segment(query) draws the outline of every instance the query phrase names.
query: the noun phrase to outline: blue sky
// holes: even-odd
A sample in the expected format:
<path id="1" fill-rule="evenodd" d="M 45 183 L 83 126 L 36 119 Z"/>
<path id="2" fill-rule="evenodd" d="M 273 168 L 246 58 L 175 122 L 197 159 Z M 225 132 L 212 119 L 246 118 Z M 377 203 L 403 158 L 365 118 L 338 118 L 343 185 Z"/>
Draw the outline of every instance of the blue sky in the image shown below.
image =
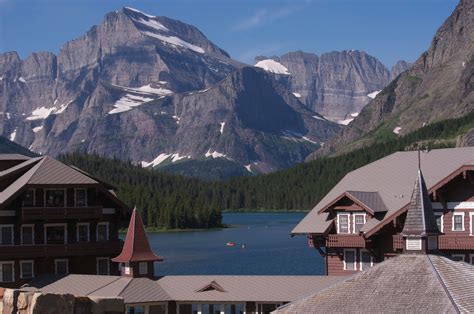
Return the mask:
<path id="1" fill-rule="evenodd" d="M 108 0 L 0 0 L 0 52 L 16 50 L 23 58 L 35 51 L 51 51 L 57 53 L 62 44 L 83 34 L 94 25 L 100 23 L 106 13 L 128 5 L 153 15 L 162 15 L 177 19 L 196 26 L 212 41 L 231 54 L 233 58 L 252 64 L 255 55 L 280 55 L 289 51 L 301 50 L 319 54 L 330 51 L 356 49 L 363 50 L 377 57 L 386 65 L 390 67 L 399 59 L 414 61 L 429 45 L 436 30 L 451 13 L 458 1 L 452 0 L 234 0 L 156 0 L 152 1 Z"/>

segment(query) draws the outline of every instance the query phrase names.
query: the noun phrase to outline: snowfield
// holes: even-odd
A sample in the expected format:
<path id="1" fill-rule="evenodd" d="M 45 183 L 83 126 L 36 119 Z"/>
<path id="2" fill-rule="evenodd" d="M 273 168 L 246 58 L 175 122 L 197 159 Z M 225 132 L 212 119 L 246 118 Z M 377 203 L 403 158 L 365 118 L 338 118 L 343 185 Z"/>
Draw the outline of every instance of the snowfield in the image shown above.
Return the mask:
<path id="1" fill-rule="evenodd" d="M 287 68 L 278 62 L 275 61 L 271 59 L 268 59 L 257 62 L 254 67 L 258 67 L 263 69 L 269 72 L 277 74 L 290 75 Z"/>

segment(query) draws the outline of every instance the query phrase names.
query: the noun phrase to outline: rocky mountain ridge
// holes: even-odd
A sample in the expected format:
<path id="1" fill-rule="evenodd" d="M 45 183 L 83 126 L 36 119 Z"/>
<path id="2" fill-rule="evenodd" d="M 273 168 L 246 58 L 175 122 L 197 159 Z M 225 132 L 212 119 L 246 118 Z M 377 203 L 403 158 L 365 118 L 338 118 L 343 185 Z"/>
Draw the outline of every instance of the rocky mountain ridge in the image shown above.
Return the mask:
<path id="1" fill-rule="evenodd" d="M 461 0 L 455 9 L 437 31 L 428 50 L 419 57 L 409 70 L 400 75 L 378 94 L 376 98 L 366 106 L 354 121 L 320 151 L 315 155 L 338 153 L 357 148 L 388 137 L 392 137 L 406 134 L 423 126 L 442 120 L 460 117 L 474 111 L 474 1 Z"/>
<path id="2" fill-rule="evenodd" d="M 389 84 L 392 76 L 396 76 L 410 67 L 409 62 L 399 61 L 390 72 L 379 60 L 363 51 L 353 50 L 333 51 L 319 55 L 300 51 L 290 52 L 278 57 L 257 56 L 255 66 L 260 67 L 278 76 L 280 80 L 285 81 L 289 88 L 307 107 L 340 124 L 347 125 L 379 91 Z"/>

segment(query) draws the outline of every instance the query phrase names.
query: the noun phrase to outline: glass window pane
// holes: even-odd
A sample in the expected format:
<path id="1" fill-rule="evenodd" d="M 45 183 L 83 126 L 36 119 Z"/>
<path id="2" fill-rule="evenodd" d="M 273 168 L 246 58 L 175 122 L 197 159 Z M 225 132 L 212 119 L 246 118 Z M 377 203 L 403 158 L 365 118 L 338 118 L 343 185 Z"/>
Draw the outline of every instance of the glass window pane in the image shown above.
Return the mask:
<path id="1" fill-rule="evenodd" d="M 459 231 L 463 229 L 463 216 L 461 215 L 454 215 L 454 230 L 455 230 Z"/>
<path id="2" fill-rule="evenodd" d="M 346 265 L 346 269 L 349 270 L 355 270 L 355 252 L 353 251 L 345 251 L 344 254 L 344 258 Z"/>
<path id="3" fill-rule="evenodd" d="M 109 260 L 105 258 L 102 258 L 97 260 L 97 269 L 98 275 L 108 275 L 109 273 Z"/>
<path id="4" fill-rule="evenodd" d="M 88 242 L 89 240 L 89 225 L 83 224 L 77 226 L 78 237 L 77 241 L 80 242 Z"/>
<path id="5" fill-rule="evenodd" d="M 364 252 L 364 250 L 361 254 L 362 265 L 362 269 L 364 270 L 370 268 L 371 266 L 371 254 L 368 252 Z"/>
<path id="6" fill-rule="evenodd" d="M 63 275 L 68 274 L 68 262 L 66 261 L 56 261 L 55 265 L 56 269 L 56 274 L 59 275 Z"/>
<path id="7" fill-rule="evenodd" d="M 46 198 L 46 206 L 51 207 L 64 207 L 64 199 L 65 197 L 64 190 L 46 190 L 45 194 Z"/>
<path id="8" fill-rule="evenodd" d="M 1 244 L 4 245 L 9 245 L 13 244 L 13 227 L 11 226 L 2 226 L 1 229 Z"/>
<path id="9" fill-rule="evenodd" d="M 34 206 L 34 191 L 33 189 L 29 189 L 24 193 L 23 200 L 23 206 L 27 207 L 31 207 Z"/>
<path id="10" fill-rule="evenodd" d="M 97 241 L 107 241 L 108 239 L 108 225 L 104 224 L 98 224 L 97 227 L 98 231 L 97 233 L 98 237 Z"/>
<path id="11" fill-rule="evenodd" d="M 2 281 L 5 282 L 12 282 L 13 280 L 13 264 L 9 263 L 5 263 L 1 265 L 2 271 Z"/>
<path id="12" fill-rule="evenodd" d="M 150 304 L 148 313 L 151 314 L 166 314 L 166 306 L 164 305 L 151 305 Z"/>
<path id="13" fill-rule="evenodd" d="M 75 193 L 76 206 L 86 206 L 86 189 L 77 189 L 76 188 Z"/>
<path id="14" fill-rule="evenodd" d="M 364 215 L 356 215 L 354 216 L 355 224 L 355 233 L 359 233 L 360 229 L 364 226 Z"/>
<path id="15" fill-rule="evenodd" d="M 65 227 L 63 226 L 47 226 L 46 229 L 46 243 L 49 244 L 64 244 L 65 242 Z"/>
<path id="16" fill-rule="evenodd" d="M 21 277 L 24 278 L 32 278 L 33 276 L 33 262 L 21 262 Z"/>
<path id="17" fill-rule="evenodd" d="M 23 226 L 22 229 L 22 244 L 27 244 L 25 245 L 32 244 L 33 244 L 33 227 L 31 226 Z"/>
<path id="18" fill-rule="evenodd" d="M 339 218 L 339 232 L 342 233 L 349 233 L 348 226 L 348 215 L 340 215 Z"/>

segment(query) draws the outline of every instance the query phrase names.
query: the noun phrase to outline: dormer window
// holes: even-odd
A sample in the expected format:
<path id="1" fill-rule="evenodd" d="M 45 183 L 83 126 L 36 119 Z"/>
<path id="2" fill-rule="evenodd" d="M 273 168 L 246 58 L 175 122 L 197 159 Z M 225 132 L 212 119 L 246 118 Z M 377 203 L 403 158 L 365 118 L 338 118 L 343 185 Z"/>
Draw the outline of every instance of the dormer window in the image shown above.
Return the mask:
<path id="1" fill-rule="evenodd" d="M 464 213 L 455 213 L 453 214 L 452 223 L 452 231 L 464 231 Z"/>
<path id="2" fill-rule="evenodd" d="M 365 224 L 366 220 L 366 215 L 364 214 L 355 214 L 353 215 L 354 223 L 354 233 L 358 234 L 362 228 Z"/>
<path id="3" fill-rule="evenodd" d="M 350 214 L 339 214 L 337 215 L 338 225 L 338 233 L 344 234 L 348 234 L 350 233 L 349 226 L 349 220 Z"/>

